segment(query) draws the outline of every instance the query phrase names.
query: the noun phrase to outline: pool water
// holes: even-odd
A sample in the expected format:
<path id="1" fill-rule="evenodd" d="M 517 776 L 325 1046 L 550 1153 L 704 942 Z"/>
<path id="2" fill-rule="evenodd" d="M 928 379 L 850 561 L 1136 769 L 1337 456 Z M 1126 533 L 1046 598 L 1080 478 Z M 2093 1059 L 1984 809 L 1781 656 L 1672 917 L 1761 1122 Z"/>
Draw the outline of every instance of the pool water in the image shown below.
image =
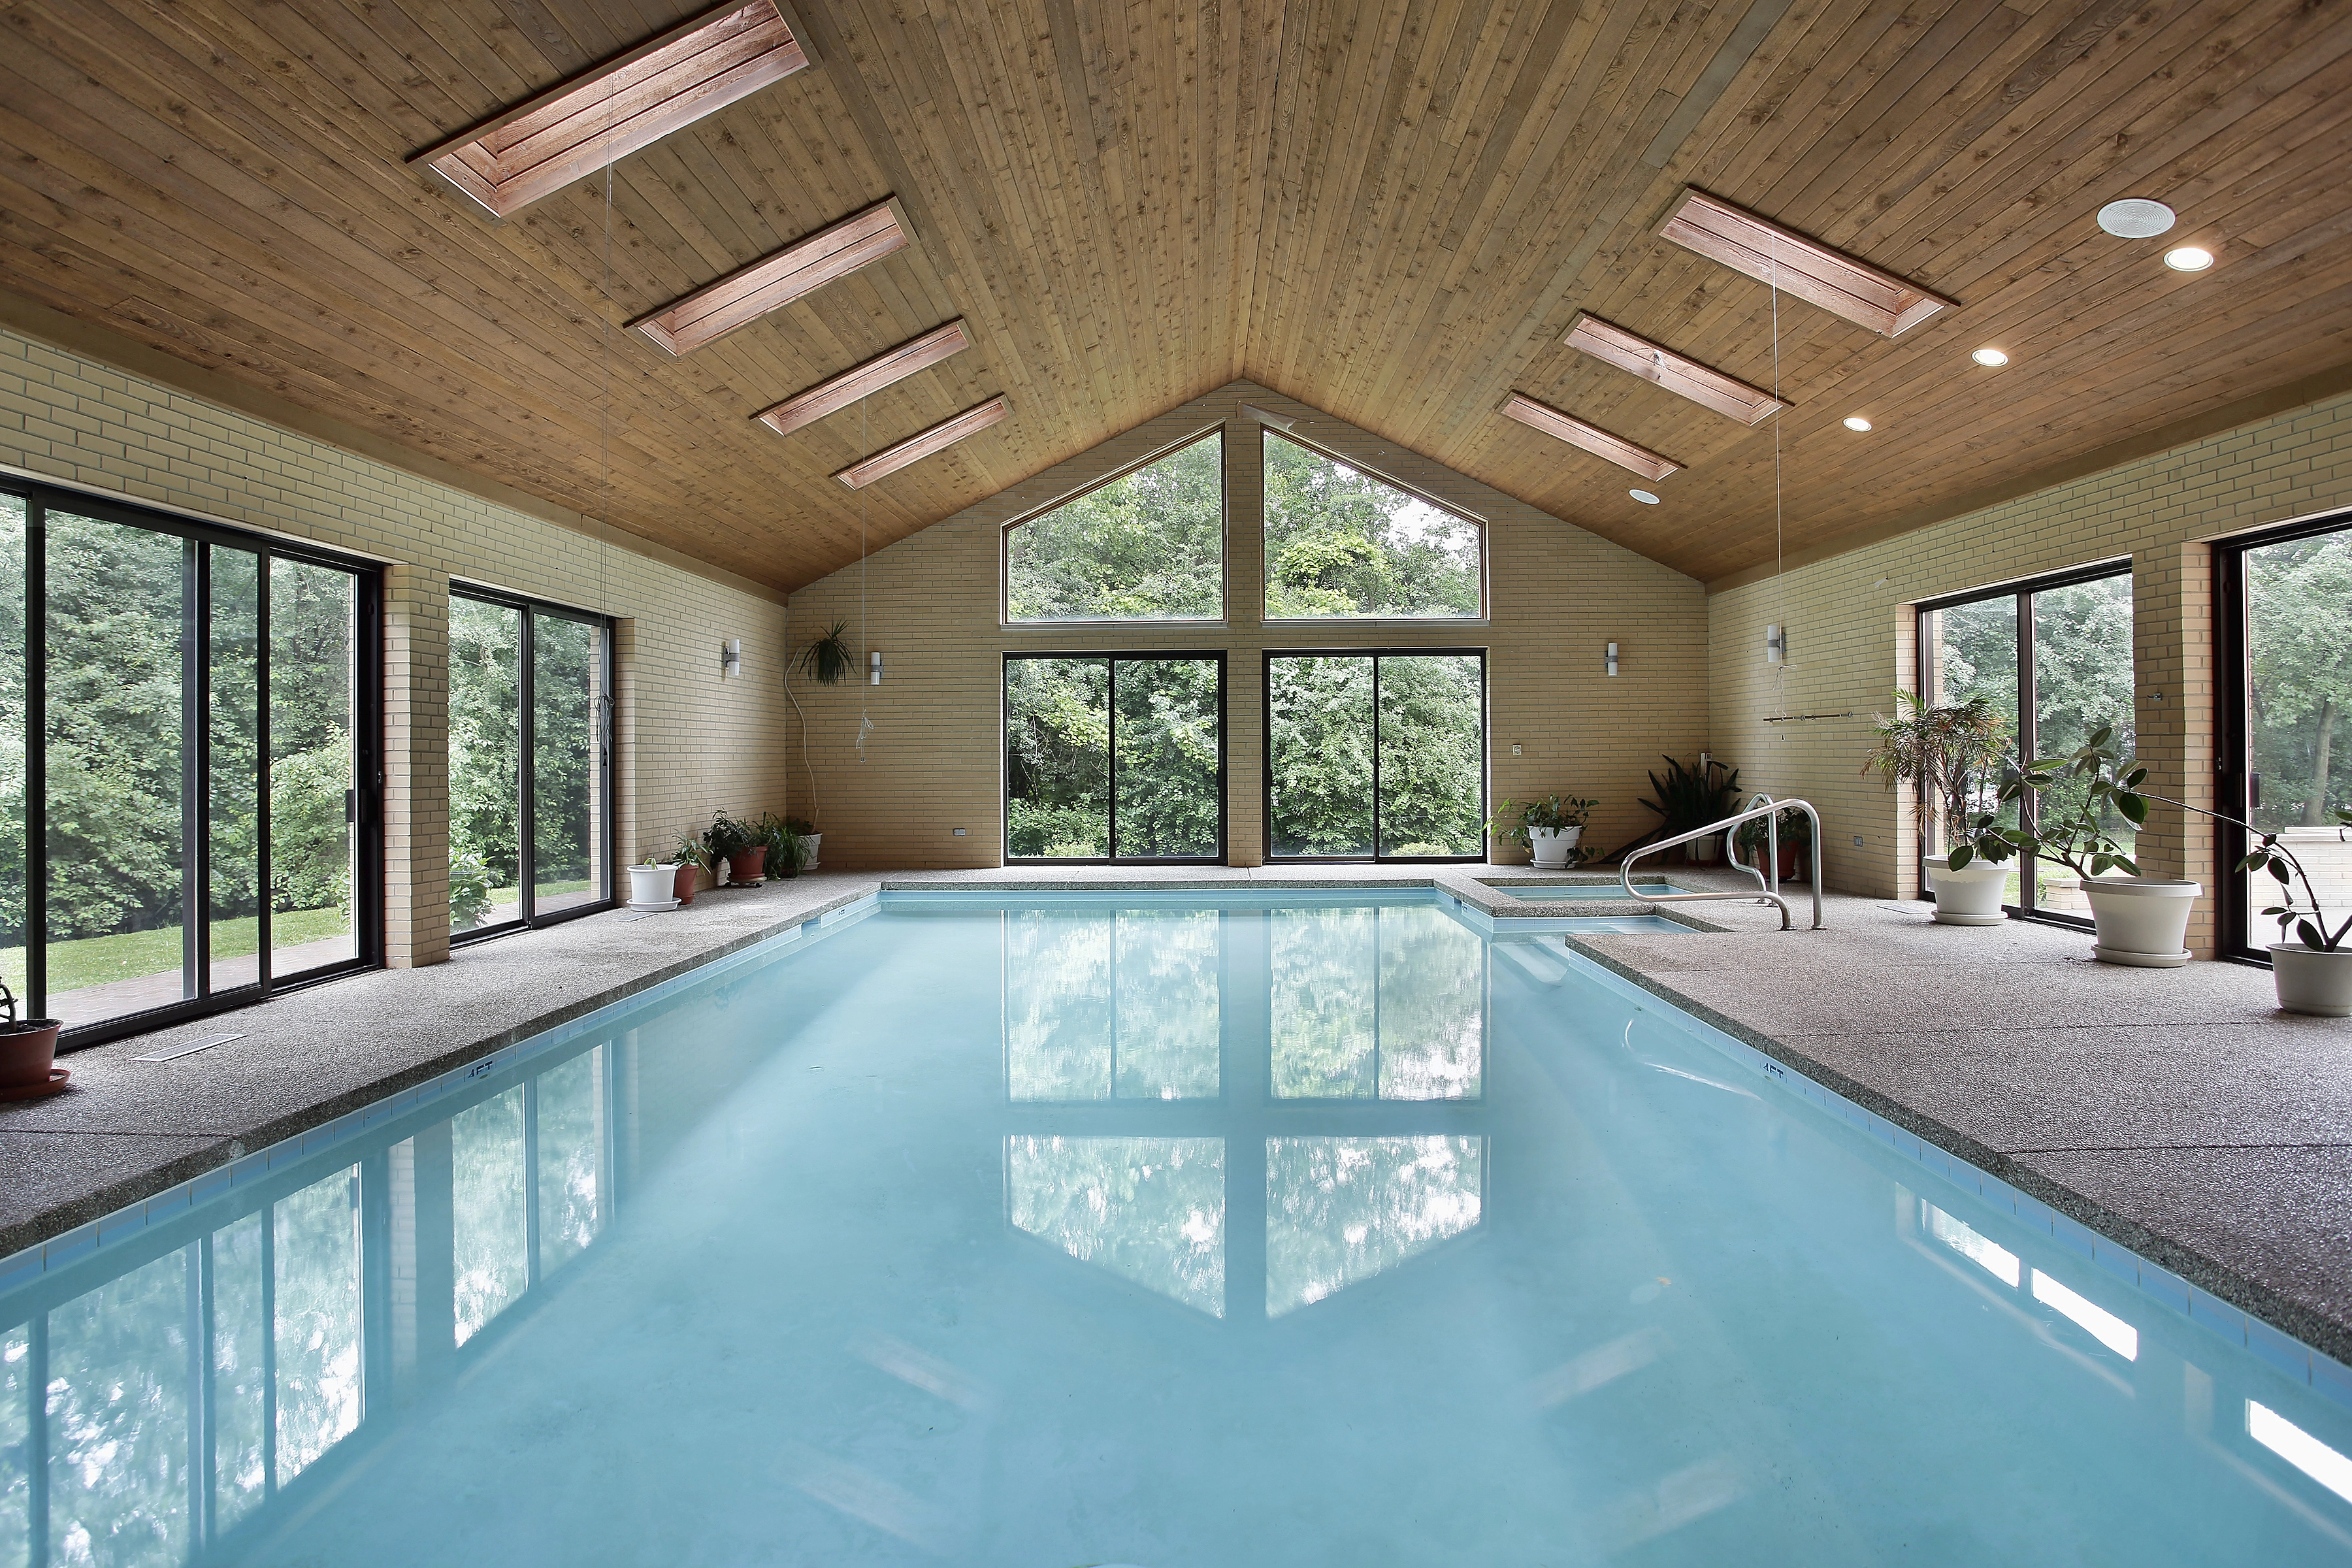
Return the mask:
<path id="1" fill-rule="evenodd" d="M 1621 883 L 1537 886 L 1518 884 L 1486 884 L 1493 891 L 1518 900 L 1551 901 L 1579 901 L 1635 898 L 1650 898 L 1673 892 L 1674 889 L 1665 884 L 1637 885 L 1633 895 L 1628 895 Z"/>
<path id="2" fill-rule="evenodd" d="M 1724 1041 L 1542 936 L 1491 936 L 1425 894 L 1050 902 L 899 901 L 687 985 L 0 1295 L 0 1563 L 71 1563 L 1178 1565 L 2297 1563 L 2352 1561 L 2352 1411 L 1944 1175 L 1848 1123 Z"/>

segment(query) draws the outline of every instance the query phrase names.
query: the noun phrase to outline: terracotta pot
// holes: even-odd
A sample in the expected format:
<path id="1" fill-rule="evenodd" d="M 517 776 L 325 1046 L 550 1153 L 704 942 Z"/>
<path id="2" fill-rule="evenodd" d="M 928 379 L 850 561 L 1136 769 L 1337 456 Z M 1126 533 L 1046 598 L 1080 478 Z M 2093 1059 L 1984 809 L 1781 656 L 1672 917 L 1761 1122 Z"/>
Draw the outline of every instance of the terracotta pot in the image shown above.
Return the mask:
<path id="1" fill-rule="evenodd" d="M 696 895 L 698 868 L 691 862 L 678 864 L 674 883 L 674 895 L 682 906 L 691 904 Z"/>
<path id="2" fill-rule="evenodd" d="M 62 1023 L 55 1019 L 36 1019 L 0 1028 L 0 1088 L 23 1087 L 47 1083 L 54 1063 L 55 1047 Z"/>
<path id="3" fill-rule="evenodd" d="M 730 880 L 737 882 L 756 882 L 762 879 L 766 852 L 766 846 L 759 846 L 740 850 L 730 860 Z"/>

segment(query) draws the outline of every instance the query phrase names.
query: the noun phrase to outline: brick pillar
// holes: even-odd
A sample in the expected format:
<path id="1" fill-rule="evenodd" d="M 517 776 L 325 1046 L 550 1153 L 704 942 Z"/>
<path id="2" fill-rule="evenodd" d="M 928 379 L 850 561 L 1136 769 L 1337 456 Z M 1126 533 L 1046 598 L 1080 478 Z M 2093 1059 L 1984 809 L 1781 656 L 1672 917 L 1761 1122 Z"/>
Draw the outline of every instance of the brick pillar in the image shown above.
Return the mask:
<path id="1" fill-rule="evenodd" d="M 2216 745 L 2218 658 L 2215 630 L 2212 551 L 2209 545 L 2192 543 L 2157 547 L 2136 555 L 2133 567 L 2136 709 L 2137 759 L 2150 769 L 2146 786 L 2158 794 L 2210 809 L 2219 806 Z M 2187 934 L 2187 947 L 2195 957 L 2210 958 L 2218 952 L 2219 840 L 2216 826 L 2207 817 L 2158 804 L 2141 831 L 2137 858 L 2146 876 L 2197 879 L 2206 890 L 2195 906 Z"/>
<path id="2" fill-rule="evenodd" d="M 1893 845 L 1894 863 L 1890 868 L 1874 866 L 1865 882 L 1875 882 L 1885 876 L 1886 891 L 1895 899 L 1910 900 L 1921 896 L 1920 856 L 1934 852 L 1924 843 L 1927 825 L 1919 807 L 1919 788 L 1916 783 L 1905 783 L 1885 792 L 1888 813 L 1885 832 Z M 1895 689 L 1920 693 L 1927 702 L 1939 700 L 1933 689 L 1936 647 L 1920 648 L 1917 632 L 1919 617 L 1915 605 L 1896 605 L 1895 628 Z"/>
<path id="3" fill-rule="evenodd" d="M 1237 868 L 1256 868 L 1265 862 L 1264 774 L 1265 692 L 1262 650 L 1265 582 L 1264 559 L 1263 429 L 1255 419 L 1234 419 L 1228 422 L 1223 444 L 1224 553 L 1228 574 L 1226 613 L 1232 636 L 1226 649 L 1226 703 L 1224 745 L 1226 770 L 1226 864 Z"/>
<path id="4" fill-rule="evenodd" d="M 614 624 L 612 656 L 613 702 L 610 736 L 615 845 L 612 846 L 617 897 L 627 898 L 626 867 L 642 861 L 647 854 L 665 857 L 669 846 L 653 824 L 640 817 L 635 763 L 637 752 L 635 725 L 641 697 L 637 685 L 636 632 L 635 618 L 616 618 Z"/>
<path id="5" fill-rule="evenodd" d="M 446 574 L 404 564 L 386 568 L 384 596 L 385 777 L 383 821 L 385 880 L 384 959 L 389 967 L 410 967 L 444 962 L 449 955 L 448 862 L 449 822 L 447 764 L 448 594 Z"/>

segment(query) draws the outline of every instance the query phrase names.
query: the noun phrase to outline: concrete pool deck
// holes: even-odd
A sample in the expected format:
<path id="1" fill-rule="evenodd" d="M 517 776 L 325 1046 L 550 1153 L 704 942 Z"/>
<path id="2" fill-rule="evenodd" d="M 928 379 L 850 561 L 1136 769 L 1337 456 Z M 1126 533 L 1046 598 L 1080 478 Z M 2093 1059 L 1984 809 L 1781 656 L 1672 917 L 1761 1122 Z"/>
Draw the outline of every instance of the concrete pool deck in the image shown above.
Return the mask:
<path id="1" fill-rule="evenodd" d="M 1823 931 L 1781 931 L 1777 912 L 1753 904 L 1704 903 L 1675 911 L 1716 931 L 1570 937 L 1572 945 L 1663 997 L 2338 1360 L 2352 1360 L 2352 1022 L 2279 1014 L 2266 971 L 2207 962 L 2168 972 L 2094 963 L 2088 933 L 2015 921 L 1991 929 L 1935 926 L 1925 904 L 1831 895 Z M 0 1257 L 33 1245 L 218 1165 L 887 887 L 1070 889 L 1150 886 L 1246 889 L 1441 886 L 1501 919 L 1643 911 L 1654 906 L 1618 899 L 1604 906 L 1527 902 L 1483 885 L 1495 880 L 1558 885 L 1560 873 L 1477 866 L 819 873 L 755 889 L 706 894 L 690 908 L 651 919 L 617 911 L 466 947 L 446 965 L 358 975 L 233 1013 L 72 1054 L 73 1090 L 49 1100 L 0 1106 Z M 244 1037 L 172 1063 L 138 1063 L 138 1056 L 231 1033 Z M 1670 881 L 1735 886 L 1726 874 L 1673 868 Z"/>

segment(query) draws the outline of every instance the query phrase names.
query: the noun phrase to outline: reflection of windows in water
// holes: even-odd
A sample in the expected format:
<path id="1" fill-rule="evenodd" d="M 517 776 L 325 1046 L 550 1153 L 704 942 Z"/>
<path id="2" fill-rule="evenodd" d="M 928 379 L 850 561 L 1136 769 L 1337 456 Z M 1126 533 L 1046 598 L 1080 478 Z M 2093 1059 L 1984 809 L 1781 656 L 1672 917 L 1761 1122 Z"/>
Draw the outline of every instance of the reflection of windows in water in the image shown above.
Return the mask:
<path id="1" fill-rule="evenodd" d="M 524 1291 L 528 1277 L 522 1087 L 517 1086 L 460 1111 L 451 1121 L 456 1343 L 462 1346 Z"/>
<path id="2" fill-rule="evenodd" d="M 1223 927 L 1219 910 L 1127 910 L 1097 914 L 1009 911 L 1003 915 L 1003 1027 L 1009 1098 L 1017 1101 L 1209 1099 L 1220 1093 L 1220 1007 Z"/>
<path id="3" fill-rule="evenodd" d="M 1483 1094 L 1483 1050 L 1486 1012 L 1486 949 L 1483 941 L 1433 907 L 1282 910 L 1270 913 L 1273 1094 L 1278 1099 L 1475 1100 Z"/>
<path id="4" fill-rule="evenodd" d="M 1006 1187 L 1011 1224 L 1078 1258 L 1193 1309 L 1221 1317 L 1224 1314 L 1224 1142 L 1218 1138 L 1081 1138 L 1012 1135 L 1005 1143 Z"/>
<path id="5" fill-rule="evenodd" d="M 1483 1215 L 1484 1138 L 1433 1135 L 1378 1138 L 1279 1138 L 1267 1140 L 1266 1312 L 1274 1318 L 1324 1300 L 1477 1226 Z"/>

